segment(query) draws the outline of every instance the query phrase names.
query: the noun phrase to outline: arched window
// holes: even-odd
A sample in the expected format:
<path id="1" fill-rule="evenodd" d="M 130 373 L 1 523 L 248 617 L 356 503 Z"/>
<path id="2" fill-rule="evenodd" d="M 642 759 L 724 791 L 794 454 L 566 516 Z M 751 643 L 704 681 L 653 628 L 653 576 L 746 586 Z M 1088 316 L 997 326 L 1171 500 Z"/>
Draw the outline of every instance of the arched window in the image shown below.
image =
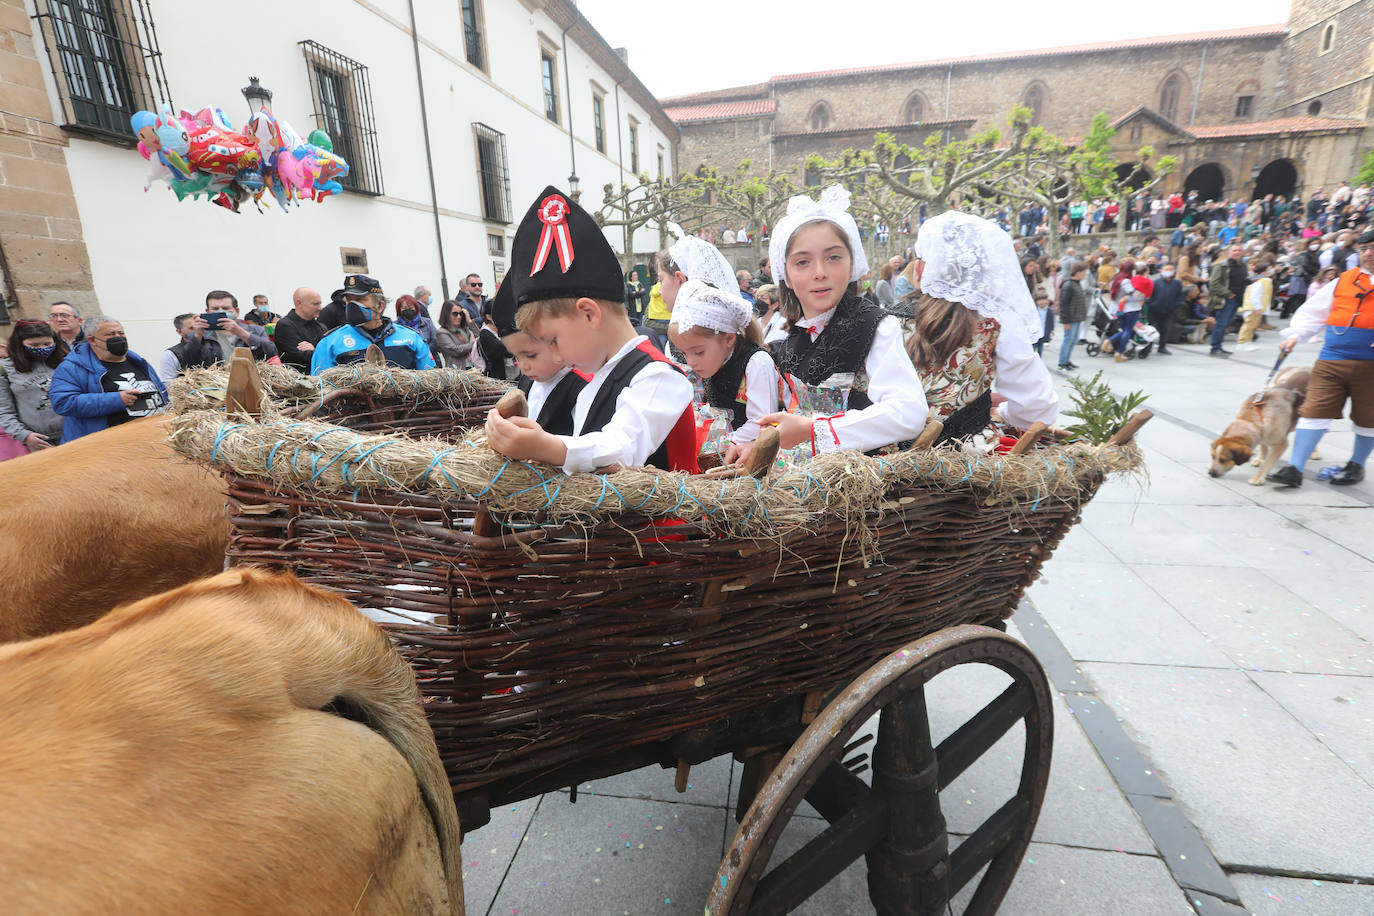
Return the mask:
<path id="1" fill-rule="evenodd" d="M 829 129 L 833 123 L 833 119 L 830 108 L 824 101 L 815 104 L 810 112 L 809 119 L 810 129 L 814 131 L 819 131 Z"/>
<path id="2" fill-rule="evenodd" d="M 1160 100 L 1159 113 L 1169 121 L 1176 121 L 1178 116 L 1180 100 L 1184 91 L 1184 81 L 1179 74 L 1173 73 L 1165 81 L 1160 92 Z"/>
<path id="3" fill-rule="evenodd" d="M 918 93 L 913 93 L 905 102 L 901 116 L 901 122 L 910 124 L 919 123 L 924 119 L 925 109 L 925 103 L 923 97 Z"/>
<path id="4" fill-rule="evenodd" d="M 1043 84 L 1036 82 L 1029 85 L 1023 94 L 1021 105 L 1031 111 L 1031 124 L 1039 124 L 1045 107 L 1046 93 Z"/>
<path id="5" fill-rule="evenodd" d="M 1307 106 L 1307 114 L 1310 116 L 1318 116 L 1322 109 L 1322 100 L 1314 100 Z"/>
<path id="6" fill-rule="evenodd" d="M 1322 34 L 1321 45 L 1319 53 L 1324 54 L 1332 50 L 1334 43 L 1335 23 L 1329 23 L 1324 28 Z"/>

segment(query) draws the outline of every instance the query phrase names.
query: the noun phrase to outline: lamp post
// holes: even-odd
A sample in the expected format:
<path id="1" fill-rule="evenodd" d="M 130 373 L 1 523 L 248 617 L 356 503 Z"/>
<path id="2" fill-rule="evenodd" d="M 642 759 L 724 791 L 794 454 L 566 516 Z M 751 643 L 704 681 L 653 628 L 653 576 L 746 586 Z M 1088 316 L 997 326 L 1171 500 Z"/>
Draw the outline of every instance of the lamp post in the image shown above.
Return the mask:
<path id="1" fill-rule="evenodd" d="M 569 192 L 574 202 L 579 202 L 580 196 L 579 183 L 579 179 L 574 170 L 568 177 L 568 182 Z"/>
<path id="2" fill-rule="evenodd" d="M 261 85 L 257 76 L 250 77 L 249 85 L 243 88 L 241 92 L 248 104 L 252 115 L 256 115 L 264 107 L 270 103 L 273 96 L 273 92 Z"/>

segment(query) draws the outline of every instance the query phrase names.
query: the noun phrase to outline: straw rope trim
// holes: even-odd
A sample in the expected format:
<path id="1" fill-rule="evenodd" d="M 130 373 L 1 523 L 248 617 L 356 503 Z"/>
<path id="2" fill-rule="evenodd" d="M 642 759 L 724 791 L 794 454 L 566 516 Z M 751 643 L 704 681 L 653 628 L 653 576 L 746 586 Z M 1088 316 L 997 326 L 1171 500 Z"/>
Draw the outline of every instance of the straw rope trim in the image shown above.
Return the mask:
<path id="1" fill-rule="evenodd" d="M 894 489 L 914 485 L 947 490 L 976 489 L 1017 512 L 1035 512 L 1046 499 L 1076 503 L 1103 474 L 1140 469 L 1142 455 L 1134 445 L 1117 446 L 1074 443 L 1055 446 L 1027 456 L 972 457 L 941 449 L 909 450 L 874 458 L 850 451 L 820 455 L 803 466 L 772 474 L 765 480 L 696 476 L 641 470 L 566 475 L 551 466 L 509 459 L 490 450 L 481 431 L 471 431 L 459 442 L 399 435 L 366 435 L 322 422 L 273 418 L 234 421 L 218 411 L 193 411 L 176 418 L 170 438 L 173 449 L 189 459 L 287 487 L 342 494 L 381 489 L 486 501 L 492 510 L 515 519 L 594 520 L 629 514 L 691 521 L 711 531 L 732 536 L 760 537 L 812 521 L 830 511 L 865 529 L 865 513 L 878 508 Z"/>
<path id="2" fill-rule="evenodd" d="M 370 395 L 397 398 L 407 402 L 442 400 L 460 404 L 471 400 L 475 395 L 505 392 L 511 385 L 488 377 L 479 370 L 438 369 L 412 370 L 358 363 L 333 367 L 313 376 L 303 375 L 289 366 L 258 362 L 258 371 L 263 384 L 266 414 L 275 414 L 322 399 L 331 392 L 355 389 Z M 179 412 L 210 409 L 222 406 L 228 381 L 228 367 L 219 366 L 190 370 L 173 380 L 169 385 L 173 409 Z"/>

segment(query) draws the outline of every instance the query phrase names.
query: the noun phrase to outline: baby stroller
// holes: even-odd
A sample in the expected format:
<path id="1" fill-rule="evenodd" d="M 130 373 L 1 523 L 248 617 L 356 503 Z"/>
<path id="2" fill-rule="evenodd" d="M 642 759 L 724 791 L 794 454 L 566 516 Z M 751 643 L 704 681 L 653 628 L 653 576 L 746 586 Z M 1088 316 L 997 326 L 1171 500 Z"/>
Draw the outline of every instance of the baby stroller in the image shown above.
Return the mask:
<path id="1" fill-rule="evenodd" d="M 1094 306 L 1091 321 L 1097 339 L 1088 339 L 1085 346 L 1088 356 L 1094 357 L 1104 352 L 1103 345 L 1107 339 L 1119 332 L 1120 328 L 1116 315 L 1110 310 L 1106 302 L 1099 292 L 1094 294 Z M 1128 342 L 1124 355 L 1128 358 L 1146 359 L 1150 355 L 1159 339 L 1159 333 L 1154 327 L 1144 322 L 1143 312 Z"/>

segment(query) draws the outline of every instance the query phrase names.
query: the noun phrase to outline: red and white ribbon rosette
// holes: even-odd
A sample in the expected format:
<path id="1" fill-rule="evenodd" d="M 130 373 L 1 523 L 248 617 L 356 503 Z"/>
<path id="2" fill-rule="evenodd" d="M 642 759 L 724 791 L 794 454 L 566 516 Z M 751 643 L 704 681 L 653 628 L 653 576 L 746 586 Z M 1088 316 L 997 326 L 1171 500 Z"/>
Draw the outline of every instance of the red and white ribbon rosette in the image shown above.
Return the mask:
<path id="1" fill-rule="evenodd" d="M 544 268 L 551 250 L 556 246 L 561 272 L 567 273 L 574 259 L 573 245 L 567 222 L 570 207 L 567 201 L 560 195 L 549 195 L 540 204 L 538 215 L 543 227 L 530 274 L 531 277 Z"/>

